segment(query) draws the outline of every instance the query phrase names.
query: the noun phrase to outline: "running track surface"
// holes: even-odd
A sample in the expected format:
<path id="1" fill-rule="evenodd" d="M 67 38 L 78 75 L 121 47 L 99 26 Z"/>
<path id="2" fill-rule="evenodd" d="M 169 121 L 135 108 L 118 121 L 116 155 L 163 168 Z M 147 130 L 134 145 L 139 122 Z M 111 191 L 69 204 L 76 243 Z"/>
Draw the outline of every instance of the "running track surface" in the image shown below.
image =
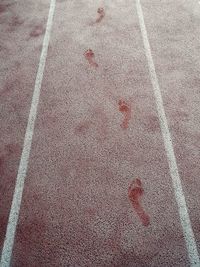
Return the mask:
<path id="1" fill-rule="evenodd" d="M 151 0 L 85 0 L 59 0 L 55 1 L 35 0 L 1 0 L 0 5 L 0 116 L 0 235 L 1 267 L 41 267 L 45 266 L 82 267 L 107 267 L 200 266 L 199 254 L 200 250 L 200 110 L 200 4 L 195 0 Z"/>

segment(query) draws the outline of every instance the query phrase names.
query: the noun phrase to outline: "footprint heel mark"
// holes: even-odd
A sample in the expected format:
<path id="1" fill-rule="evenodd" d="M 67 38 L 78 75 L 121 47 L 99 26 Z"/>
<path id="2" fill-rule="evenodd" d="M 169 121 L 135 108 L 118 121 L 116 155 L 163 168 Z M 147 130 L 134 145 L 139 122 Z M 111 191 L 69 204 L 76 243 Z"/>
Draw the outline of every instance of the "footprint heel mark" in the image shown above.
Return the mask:
<path id="1" fill-rule="evenodd" d="M 122 129 L 127 129 L 129 125 L 129 122 L 131 118 L 131 108 L 130 103 L 129 105 L 126 101 L 122 100 L 119 100 L 118 104 L 119 106 L 119 111 L 124 114 L 124 119 L 121 125 Z"/>
<path id="2" fill-rule="evenodd" d="M 96 68 L 98 67 L 98 65 L 95 60 L 95 55 L 93 51 L 91 50 L 93 49 L 88 49 L 84 54 L 84 55 L 86 59 L 89 63 L 90 65 Z"/>
<path id="3" fill-rule="evenodd" d="M 128 191 L 128 195 L 129 199 L 132 204 L 133 207 L 135 211 L 139 217 L 141 221 L 144 226 L 148 226 L 150 223 L 150 219 L 149 215 L 145 212 L 140 202 L 140 199 L 144 192 L 144 189 L 143 191 L 141 180 L 137 178 L 130 184 Z"/>

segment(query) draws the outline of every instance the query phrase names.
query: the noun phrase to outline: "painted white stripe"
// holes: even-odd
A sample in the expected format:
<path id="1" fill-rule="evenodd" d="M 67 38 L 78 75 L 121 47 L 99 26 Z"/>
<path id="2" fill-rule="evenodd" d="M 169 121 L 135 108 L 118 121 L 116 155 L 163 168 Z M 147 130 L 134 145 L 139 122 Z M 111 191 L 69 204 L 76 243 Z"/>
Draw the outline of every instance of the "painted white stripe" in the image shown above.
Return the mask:
<path id="1" fill-rule="evenodd" d="M 47 55 L 51 29 L 52 27 L 54 12 L 55 10 L 56 0 L 51 0 L 46 28 L 46 31 L 44 37 L 42 50 L 39 63 L 35 84 L 32 100 L 28 121 L 25 136 L 23 148 L 19 166 L 13 198 L 7 227 L 6 234 L 1 257 L 0 267 L 9 267 L 10 265 L 15 236 L 16 228 L 18 220 L 19 215 L 22 196 L 23 193 L 24 183 L 27 171 L 29 158 L 31 147 L 34 130 L 35 120 L 37 115 L 37 111 L 39 100 L 44 71 Z"/>
<path id="2" fill-rule="evenodd" d="M 189 216 L 188 212 L 185 198 L 181 183 L 181 181 L 174 152 L 172 141 L 167 121 L 160 89 L 156 73 L 149 42 L 142 9 L 141 5 L 140 0 L 136 0 L 136 5 L 139 22 L 143 39 L 144 46 L 149 69 L 151 82 L 153 87 L 156 104 L 162 133 L 169 166 L 170 173 L 172 180 L 173 185 L 176 199 L 178 207 L 180 219 L 183 231 L 189 258 L 190 264 L 192 267 L 196 266 L 200 266 L 200 261 L 199 257 L 196 243 Z"/>

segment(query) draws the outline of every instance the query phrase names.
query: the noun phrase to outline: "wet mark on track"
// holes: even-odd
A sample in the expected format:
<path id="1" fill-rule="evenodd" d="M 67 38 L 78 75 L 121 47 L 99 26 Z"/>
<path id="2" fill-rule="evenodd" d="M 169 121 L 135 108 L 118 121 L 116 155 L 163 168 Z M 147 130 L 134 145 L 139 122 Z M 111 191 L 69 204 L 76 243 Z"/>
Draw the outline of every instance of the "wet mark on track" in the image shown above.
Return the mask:
<path id="1" fill-rule="evenodd" d="M 24 217 L 26 218 L 21 221 L 17 230 L 16 241 L 17 247 L 19 248 L 16 254 L 14 251 L 13 255 L 12 266 L 28 266 L 32 265 L 33 259 L 35 260 L 35 251 L 41 251 L 45 246 L 45 251 L 44 249 L 43 253 L 48 253 L 46 252 L 50 249 L 51 245 L 45 238 L 45 234 L 47 230 L 46 223 L 43 218 L 42 216 L 37 215 L 37 218 L 34 213 L 29 215 L 31 216 L 26 216 Z M 34 265 L 40 266 L 42 265 L 40 259 L 39 259 L 35 262 L 38 262 Z M 30 209 L 30 206 L 27 206 L 27 209 Z"/>
<path id="2" fill-rule="evenodd" d="M 129 122 L 131 118 L 131 108 L 130 104 L 123 100 L 119 100 L 118 104 L 119 106 L 119 111 L 123 113 L 124 115 L 124 119 L 121 125 L 122 129 L 127 129 L 129 124 Z"/>
<path id="3" fill-rule="evenodd" d="M 154 115 L 146 115 L 145 118 L 142 123 L 144 126 L 145 130 L 146 130 L 150 133 L 155 133 L 159 131 L 160 131 L 160 126 L 158 117 Z"/>
<path id="4" fill-rule="evenodd" d="M 88 49 L 84 54 L 84 55 L 86 59 L 89 63 L 90 65 L 96 68 L 98 67 L 98 65 L 95 60 L 95 55 L 93 51 L 91 50 L 93 49 Z"/>
<path id="5" fill-rule="evenodd" d="M 4 150 L 0 155 L 0 176 L 4 175 L 5 171 L 5 168 L 8 163 L 9 165 L 9 161 L 13 155 L 19 155 L 20 150 L 21 150 L 19 145 L 17 144 L 7 144 L 9 145 L 5 145 Z"/>
<path id="6" fill-rule="evenodd" d="M 179 122 L 186 122 L 190 121 L 190 118 L 188 113 L 183 110 L 178 110 L 172 113 L 174 119 Z"/>
<path id="7" fill-rule="evenodd" d="M 142 206 L 141 207 L 140 199 L 144 192 L 144 189 L 143 191 L 141 180 L 137 178 L 130 184 L 128 191 L 129 200 L 130 200 L 135 211 L 139 217 L 141 221 L 144 226 L 148 226 L 150 223 L 150 219 L 148 214 L 146 214 Z"/>
<path id="8" fill-rule="evenodd" d="M 0 211 L 1 209 L 0 216 L 0 248 L 2 245 L 4 240 L 6 229 L 9 212 L 11 203 L 10 202 L 12 198 L 13 194 L 13 189 L 15 184 L 17 172 L 19 157 L 21 152 L 21 148 L 19 144 L 15 143 L 8 143 L 10 144 L 1 145 L 0 154 L 0 193 L 1 191 L 0 198 Z"/>
<path id="9" fill-rule="evenodd" d="M 91 122 L 89 121 L 84 121 L 80 123 L 75 127 L 75 134 L 79 135 L 80 134 L 84 134 L 82 135 L 86 134 L 86 133 L 90 127 L 91 126 Z"/>
<path id="10" fill-rule="evenodd" d="M 98 17 L 96 20 L 96 23 L 98 23 L 102 21 L 102 20 L 105 16 L 105 12 L 104 8 L 100 7 L 99 7 L 97 11 Z"/>
<path id="11" fill-rule="evenodd" d="M 8 95 L 17 88 L 19 91 L 20 87 L 20 81 L 17 79 L 12 80 L 14 81 L 6 81 L 6 82 L 2 89 L 0 87 L 0 96 L 2 97 Z"/>
<path id="12" fill-rule="evenodd" d="M 34 26 L 34 27 L 30 33 L 29 36 L 35 38 L 40 36 L 44 34 L 45 30 L 43 26 L 44 25 L 38 25 Z"/>
<path id="13" fill-rule="evenodd" d="M 7 8 L 7 5 L 1 4 L 0 5 L 0 14 L 5 12 Z"/>
<path id="14" fill-rule="evenodd" d="M 97 24 L 98 23 L 100 23 L 105 16 L 105 11 L 103 7 L 99 7 L 97 10 L 97 19 L 96 20 L 91 22 L 91 23 L 88 24 L 91 26 L 93 26 Z"/>
<path id="15" fill-rule="evenodd" d="M 0 14 L 6 12 L 8 7 L 14 4 L 14 3 L 7 4 L 3 3 L 0 3 Z"/>
<path id="16" fill-rule="evenodd" d="M 93 133 L 95 133 L 95 138 L 100 142 L 105 140 L 108 134 L 108 118 L 104 110 L 100 108 L 97 107 L 92 111 L 91 118 L 87 120 L 84 120 L 78 124 L 75 128 L 74 133 L 77 135 L 87 136 L 85 135 L 89 133 L 90 130 L 90 135 Z"/>
<path id="17" fill-rule="evenodd" d="M 9 24 L 9 31 L 11 32 L 17 29 L 17 27 L 21 26 L 24 22 L 24 20 L 19 17 L 20 16 L 14 15 L 11 20 Z"/>

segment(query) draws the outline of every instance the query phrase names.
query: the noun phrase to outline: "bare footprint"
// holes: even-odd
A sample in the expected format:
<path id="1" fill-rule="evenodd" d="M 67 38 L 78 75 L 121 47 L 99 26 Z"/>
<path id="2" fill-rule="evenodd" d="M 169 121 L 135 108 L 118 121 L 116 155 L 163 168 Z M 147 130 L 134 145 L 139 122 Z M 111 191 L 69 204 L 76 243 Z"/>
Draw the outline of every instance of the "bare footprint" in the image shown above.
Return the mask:
<path id="1" fill-rule="evenodd" d="M 129 124 L 129 122 L 131 118 L 131 108 L 130 103 L 129 105 L 126 101 L 122 100 L 119 100 L 118 104 L 119 106 L 119 111 L 123 113 L 124 115 L 124 119 L 121 125 L 121 126 L 123 129 L 127 129 Z"/>
<path id="2" fill-rule="evenodd" d="M 99 7 L 97 10 L 97 16 L 98 16 L 96 20 L 88 24 L 91 26 L 93 26 L 97 23 L 100 23 L 105 16 L 105 11 L 103 7 Z"/>
<path id="3" fill-rule="evenodd" d="M 140 199 L 144 192 L 141 181 L 139 178 L 138 178 L 133 181 L 132 182 L 129 187 L 128 192 L 129 200 L 130 200 L 135 211 L 139 217 L 141 221 L 144 226 L 148 226 L 150 224 L 150 220 L 149 216 L 144 210 L 140 203 Z"/>
<path id="4" fill-rule="evenodd" d="M 96 68 L 97 66 L 98 68 L 98 65 L 95 61 L 95 55 L 93 51 L 91 50 L 93 49 L 88 49 L 84 54 L 84 55 L 86 59 L 89 63 L 90 65 Z"/>
<path id="5" fill-rule="evenodd" d="M 101 22 L 101 20 L 105 17 L 105 13 L 104 8 L 100 7 L 99 7 L 97 11 L 98 15 L 98 19 L 97 17 L 96 22 L 97 23 Z"/>

